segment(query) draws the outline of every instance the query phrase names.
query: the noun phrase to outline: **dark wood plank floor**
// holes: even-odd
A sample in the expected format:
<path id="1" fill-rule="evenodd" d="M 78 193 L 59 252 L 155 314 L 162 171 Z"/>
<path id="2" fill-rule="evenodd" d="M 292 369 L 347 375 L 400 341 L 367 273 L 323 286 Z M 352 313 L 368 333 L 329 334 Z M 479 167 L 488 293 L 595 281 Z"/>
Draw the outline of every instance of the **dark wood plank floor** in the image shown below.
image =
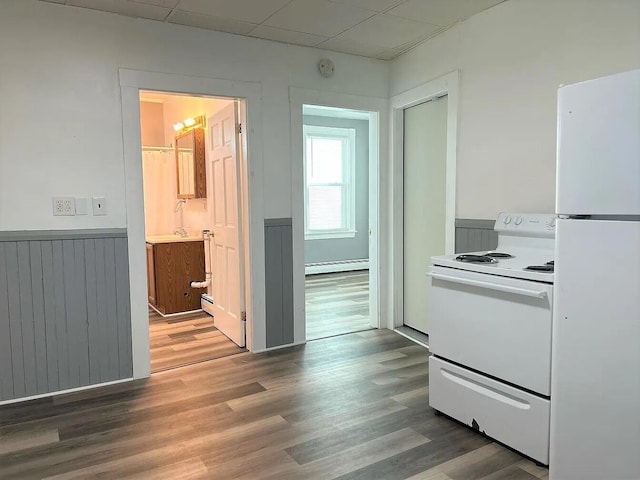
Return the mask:
<path id="1" fill-rule="evenodd" d="M 507 480 L 547 478 L 548 471 L 444 416 L 436 416 L 428 406 L 427 350 L 388 330 L 374 330 L 309 342 L 305 345 L 259 354 L 245 353 L 154 374 L 151 379 L 0 408 L 0 479 L 87 479 L 91 478 L 198 479 L 339 479 Z"/>
<path id="2" fill-rule="evenodd" d="M 306 276 L 305 286 L 306 300 L 306 338 L 309 340 L 356 332 L 371 328 L 369 316 L 369 272 L 361 271 L 322 274 Z"/>
<path id="3" fill-rule="evenodd" d="M 214 325 L 214 318 L 201 311 L 199 312 L 167 317 L 163 317 L 154 310 L 149 308 L 151 372 L 156 372 L 248 351 L 239 347 L 220 332 Z"/>

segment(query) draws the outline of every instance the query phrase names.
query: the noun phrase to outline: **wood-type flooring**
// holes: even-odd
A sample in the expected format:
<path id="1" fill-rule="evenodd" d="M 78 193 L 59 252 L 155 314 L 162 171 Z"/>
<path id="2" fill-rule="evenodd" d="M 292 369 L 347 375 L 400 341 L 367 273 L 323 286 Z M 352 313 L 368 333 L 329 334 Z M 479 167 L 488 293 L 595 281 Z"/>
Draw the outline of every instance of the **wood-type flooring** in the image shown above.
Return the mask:
<path id="1" fill-rule="evenodd" d="M 155 372 L 186 365 L 214 359 L 247 351 L 246 349 L 239 347 L 225 336 L 215 327 L 214 318 L 202 311 L 166 317 L 162 316 L 150 308 L 149 312 L 150 342 L 151 371 Z"/>
<path id="2" fill-rule="evenodd" d="M 370 329 L 369 306 L 369 270 L 311 275 L 306 276 L 305 284 L 306 304 L 306 336 L 307 340 L 322 338 Z"/>
<path id="3" fill-rule="evenodd" d="M 369 286 L 368 271 L 337 273 L 306 276 L 306 305 L 307 339 L 315 339 L 370 329 L 369 316 Z M 201 311 L 192 313 L 163 317 L 154 310 L 149 307 L 151 371 L 156 372 L 231 355 L 247 350 L 238 347 L 215 327 L 214 318 Z"/>
<path id="4" fill-rule="evenodd" d="M 146 380 L 0 407 L 0 479 L 252 479 L 314 479 L 531 480 L 548 478 L 548 471 L 506 448 L 444 416 L 436 416 L 428 406 L 428 353 L 424 348 L 389 330 L 372 330 L 309 342 L 305 345 L 258 354 L 243 353 L 158 373 Z"/>

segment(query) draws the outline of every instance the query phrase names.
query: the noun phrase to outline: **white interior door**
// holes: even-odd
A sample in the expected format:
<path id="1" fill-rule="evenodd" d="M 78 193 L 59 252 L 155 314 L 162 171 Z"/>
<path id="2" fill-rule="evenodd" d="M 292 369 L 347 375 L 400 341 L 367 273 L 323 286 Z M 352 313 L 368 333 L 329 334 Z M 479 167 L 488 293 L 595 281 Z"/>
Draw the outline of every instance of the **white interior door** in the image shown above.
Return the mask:
<path id="1" fill-rule="evenodd" d="M 209 136 L 209 156 L 211 179 L 212 211 L 213 221 L 210 257 L 212 274 L 211 294 L 213 302 L 214 325 L 224 334 L 239 346 L 245 346 L 245 325 L 242 313 L 244 309 L 244 286 L 243 275 L 244 269 L 241 242 L 241 211 L 240 207 L 241 192 L 239 178 L 240 166 L 238 122 L 238 107 L 236 102 L 221 110 L 208 119 L 207 125 Z"/>
<path id="2" fill-rule="evenodd" d="M 404 114 L 404 189 L 403 211 L 404 221 L 403 270 L 403 320 L 404 324 L 428 335 L 429 329 L 427 313 L 429 282 L 427 275 L 431 256 L 445 253 L 446 207 L 446 157 L 447 135 L 447 97 L 445 96 L 405 109 Z"/>

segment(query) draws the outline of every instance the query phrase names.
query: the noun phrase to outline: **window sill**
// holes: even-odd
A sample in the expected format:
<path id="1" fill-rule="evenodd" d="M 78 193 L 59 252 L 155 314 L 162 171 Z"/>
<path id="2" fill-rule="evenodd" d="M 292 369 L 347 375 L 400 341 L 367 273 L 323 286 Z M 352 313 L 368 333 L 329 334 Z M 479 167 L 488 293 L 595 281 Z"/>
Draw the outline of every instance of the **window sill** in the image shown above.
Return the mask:
<path id="1" fill-rule="evenodd" d="M 356 235 L 357 231 L 353 230 L 354 231 L 338 231 L 316 232 L 305 232 L 305 240 L 312 240 L 331 239 L 354 238 Z"/>

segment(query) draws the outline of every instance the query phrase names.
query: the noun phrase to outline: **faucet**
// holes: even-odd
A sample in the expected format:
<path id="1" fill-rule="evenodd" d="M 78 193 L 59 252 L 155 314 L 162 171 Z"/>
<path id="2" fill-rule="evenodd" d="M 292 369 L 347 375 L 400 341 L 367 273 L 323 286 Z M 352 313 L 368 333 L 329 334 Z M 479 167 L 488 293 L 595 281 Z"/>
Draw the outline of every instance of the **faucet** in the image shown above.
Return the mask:
<path id="1" fill-rule="evenodd" d="M 188 234 L 184 227 L 183 214 L 183 208 L 186 203 L 186 199 L 178 199 L 175 207 L 174 212 L 180 212 L 180 227 L 173 232 L 183 238 L 188 237 Z"/>
<path id="2" fill-rule="evenodd" d="M 186 203 L 186 199 L 178 199 L 176 203 L 176 205 L 174 209 L 174 212 L 178 212 Z"/>
<path id="3" fill-rule="evenodd" d="M 174 234 L 178 235 L 183 238 L 184 238 L 188 236 L 188 232 L 183 228 L 185 227 L 180 227 L 174 231 Z"/>

